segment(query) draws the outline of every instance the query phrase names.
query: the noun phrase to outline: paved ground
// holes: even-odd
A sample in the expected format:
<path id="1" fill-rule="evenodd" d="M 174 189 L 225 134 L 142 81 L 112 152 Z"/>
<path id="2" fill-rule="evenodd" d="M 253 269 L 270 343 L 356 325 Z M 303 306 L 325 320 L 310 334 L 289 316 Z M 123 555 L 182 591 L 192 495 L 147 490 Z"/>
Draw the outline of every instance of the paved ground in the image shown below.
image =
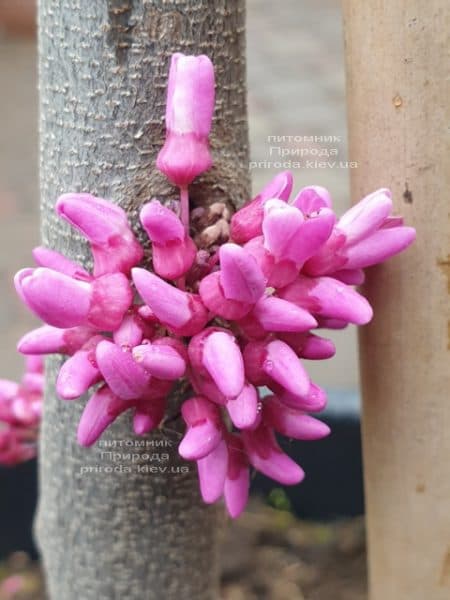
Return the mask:
<path id="1" fill-rule="evenodd" d="M 337 0 L 323 0 L 319 3 L 291 0 L 275 3 L 264 0 L 248 0 L 248 78 L 252 161 L 258 163 L 258 167 L 252 168 L 254 192 L 276 172 L 279 161 L 303 162 L 303 167 L 294 169 L 297 187 L 313 183 L 324 185 L 332 191 L 337 205 L 342 210 L 348 203 L 348 170 L 340 168 L 313 168 L 306 161 L 316 159 L 319 150 L 338 149 L 338 160 L 346 160 L 346 132 L 341 24 L 339 6 Z M 15 341 L 33 322 L 17 301 L 10 282 L 13 274 L 17 269 L 30 263 L 30 250 L 38 242 L 37 145 L 36 124 L 37 120 L 36 61 L 34 41 L 7 38 L 0 33 L 0 119 L 0 285 L 2 301 L 0 324 L 2 335 L 0 377 L 19 374 L 21 363 L 14 351 Z M 337 334 L 338 356 L 324 364 L 311 366 L 312 376 L 328 387 L 356 388 L 355 331 Z M 322 136 L 339 138 L 339 142 L 316 142 L 302 141 L 305 136 Z M 278 142 L 269 141 L 269 136 L 286 136 L 286 140 Z M 301 142 L 289 141 L 287 136 L 302 138 Z"/>

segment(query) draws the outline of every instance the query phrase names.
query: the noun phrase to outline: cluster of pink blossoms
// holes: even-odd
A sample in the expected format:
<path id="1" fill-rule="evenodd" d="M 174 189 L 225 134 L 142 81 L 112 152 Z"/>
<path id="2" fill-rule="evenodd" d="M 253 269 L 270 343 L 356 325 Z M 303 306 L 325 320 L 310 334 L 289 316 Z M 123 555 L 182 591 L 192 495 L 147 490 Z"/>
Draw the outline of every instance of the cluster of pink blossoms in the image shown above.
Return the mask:
<path id="1" fill-rule="evenodd" d="M 29 460 L 36 455 L 36 445 L 41 414 L 44 379 L 42 357 L 30 355 L 26 357 L 25 372 L 20 383 L 0 378 L 0 464 L 10 466 Z"/>
<path id="2" fill-rule="evenodd" d="M 94 443 L 119 414 L 132 409 L 133 425 L 136 434 L 146 434 L 164 423 L 167 398 L 176 383 L 185 378 L 193 392 L 180 406 L 187 429 L 179 446 L 180 456 L 197 463 L 201 494 L 207 504 L 223 497 L 230 516 L 239 516 L 248 499 L 250 466 L 283 484 L 296 484 L 304 478 L 303 470 L 278 446 L 276 433 L 302 440 L 318 439 L 329 434 L 329 427 L 307 413 L 323 410 L 326 400 L 325 392 L 311 381 L 301 359 L 327 359 L 335 353 L 333 342 L 312 332 L 321 328 L 341 328 L 350 323 L 361 325 L 370 321 L 373 312 L 367 300 L 351 287 L 364 281 L 363 268 L 382 261 L 406 248 L 414 240 L 415 230 L 403 226 L 401 218 L 391 217 L 392 204 L 389 192 L 383 189 L 371 194 L 337 220 L 327 190 L 317 186 L 303 188 L 291 201 L 292 177 L 287 171 L 276 176 L 259 195 L 234 214 L 228 226 L 229 240 L 219 246 L 193 240 L 190 226 L 188 184 L 211 165 L 208 141 L 214 104 L 214 71 L 208 57 L 186 57 L 176 53 L 171 62 L 166 116 L 167 138 L 156 165 L 181 191 L 176 211 L 153 199 L 140 209 L 140 222 L 151 240 L 153 273 L 142 264 L 143 250 L 128 223 L 125 213 L 111 202 L 86 194 L 65 194 L 58 199 L 55 210 L 90 242 L 94 265 L 92 274 L 53 250 L 38 248 L 33 252 L 38 268 L 20 270 L 15 279 L 18 293 L 29 308 L 47 324 L 21 338 L 18 348 L 24 354 L 62 353 L 69 356 L 59 372 L 55 386 L 60 397 L 71 401 L 96 386 L 86 405 L 78 427 L 78 442 L 86 447 Z M 259 387 L 269 387 L 271 395 L 261 396 Z"/>

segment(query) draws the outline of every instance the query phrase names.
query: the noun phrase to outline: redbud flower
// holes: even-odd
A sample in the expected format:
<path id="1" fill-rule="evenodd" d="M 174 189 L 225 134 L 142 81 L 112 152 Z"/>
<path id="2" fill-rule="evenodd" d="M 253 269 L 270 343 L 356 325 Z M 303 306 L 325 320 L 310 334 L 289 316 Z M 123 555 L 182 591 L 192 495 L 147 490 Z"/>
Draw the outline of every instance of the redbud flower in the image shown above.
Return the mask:
<path id="1" fill-rule="evenodd" d="M 276 198 L 287 201 L 291 192 L 293 183 L 292 174 L 288 171 L 284 171 L 273 178 L 255 198 L 245 205 L 233 215 L 231 222 L 231 237 L 233 241 L 239 244 L 243 244 L 252 239 L 262 234 L 262 226 L 265 202 L 271 199 Z"/>
<path id="2" fill-rule="evenodd" d="M 371 306 L 365 298 L 353 289 L 331 277 L 322 277 L 310 278 L 300 274 L 297 280 L 277 292 L 281 297 L 307 310 L 313 314 L 323 317 L 342 320 L 346 322 L 362 325 L 367 323 L 371 320 L 373 313 Z"/>
<path id="3" fill-rule="evenodd" d="M 242 432 L 242 440 L 250 463 L 260 472 L 284 485 L 291 485 L 299 483 L 304 477 L 304 473 L 300 466 L 295 463 L 289 456 L 282 451 L 277 442 L 273 430 L 265 425 L 261 424 L 256 430 L 246 430 Z"/>
<path id="4" fill-rule="evenodd" d="M 191 398 L 183 403 L 182 408 L 182 415 L 187 427 L 186 432 L 179 446 L 179 452 L 181 456 L 188 460 L 198 460 L 210 454 L 219 444 L 222 440 L 224 427 L 221 418 L 219 409 L 216 405 L 201 396 Z"/>
<path id="5" fill-rule="evenodd" d="M 57 213 L 64 219 L 81 232 L 90 243 L 94 261 L 94 276 L 98 277 L 107 273 L 123 272 L 127 274 L 133 266 L 139 263 L 143 256 L 143 250 L 130 227 L 126 214 L 121 208 L 111 202 L 94 196 L 90 194 L 81 194 L 71 193 L 60 196 L 55 207 Z"/>
<path id="6" fill-rule="evenodd" d="M 228 331 L 217 328 L 208 328 L 192 338 L 188 348 L 190 362 L 194 370 L 205 377 L 210 377 L 225 398 L 236 398 L 241 392 L 244 386 L 245 379 L 243 358 L 240 350 L 233 335 Z"/>
<path id="7" fill-rule="evenodd" d="M 160 204 L 157 200 L 153 200 L 144 206 L 140 214 L 140 220 L 152 243 L 152 257 L 154 270 L 157 274 L 166 279 L 176 279 L 186 274 L 193 264 L 197 253 L 197 249 L 193 241 L 187 234 L 184 226 L 178 217 L 169 209 Z"/>
<path id="8" fill-rule="evenodd" d="M 20 383 L 8 380 L 0 379 L 0 464 L 7 466 L 12 466 L 30 459 L 36 455 L 36 442 L 41 415 L 43 387 L 44 383 L 43 376 L 43 364 L 40 356 L 29 356 L 26 361 L 24 374 Z"/>
<path id="9" fill-rule="evenodd" d="M 163 147 L 160 151 L 157 160 L 157 168 L 167 176 L 176 186 L 184 187 L 191 183 L 195 177 L 207 170 L 212 164 L 208 141 L 214 108 L 214 70 L 211 62 L 207 56 L 187 56 L 177 53 L 172 56 L 169 75 L 166 110 L 166 139 Z"/>
<path id="10" fill-rule="evenodd" d="M 243 511 L 248 501 L 250 476 L 249 465 L 243 442 L 238 435 L 229 434 L 226 439 L 228 452 L 228 461 L 227 472 L 224 484 L 223 494 L 228 513 L 233 518 L 237 518 Z"/>
<path id="11" fill-rule="evenodd" d="M 194 335 L 203 329 L 208 320 L 208 313 L 199 296 L 195 294 L 185 292 L 167 283 L 155 275 L 141 268 L 133 268 L 132 273 L 133 281 L 139 293 L 159 320 L 166 326 L 178 335 L 187 336 Z"/>
<path id="12" fill-rule="evenodd" d="M 270 387 L 273 382 L 278 384 L 292 394 L 302 396 L 307 394 L 309 388 L 310 382 L 308 375 L 293 350 L 286 344 L 279 340 L 275 340 L 264 342 L 250 342 L 245 346 L 244 353 L 245 372 L 250 382 L 256 385 L 267 385 Z"/>
<path id="13" fill-rule="evenodd" d="M 415 230 L 410 227 L 404 227 L 401 220 L 392 220 L 389 216 L 392 206 L 390 190 L 381 189 L 366 197 L 346 212 L 337 223 L 333 232 L 328 240 L 315 256 L 310 258 L 305 266 L 305 273 L 313 276 L 328 274 L 344 269 L 351 270 L 364 268 L 381 262 L 407 248 L 415 240 Z"/>
<path id="14" fill-rule="evenodd" d="M 115 329 L 121 322 L 124 314 L 132 302 L 132 294 L 127 278 L 121 273 L 107 274 L 88 282 L 76 279 L 48 268 L 39 267 L 35 269 L 23 269 L 16 274 L 15 283 L 17 291 L 28 307 L 39 317 L 48 324 L 57 327 L 64 327 L 86 326 L 105 331 Z"/>
<path id="15" fill-rule="evenodd" d="M 77 438 L 80 445 L 85 446 L 91 446 L 100 436 L 107 427 L 123 412 L 129 407 L 129 403 L 124 399 L 117 396 L 106 386 L 103 386 L 93 394 L 86 404 L 79 423 L 77 433 Z"/>
<path id="16" fill-rule="evenodd" d="M 85 327 L 78 327 L 63 329 L 48 325 L 44 325 L 29 332 L 22 337 L 17 344 L 17 350 L 23 354 L 30 355 L 51 354 L 56 353 L 71 355 L 82 347 L 94 333 L 92 329 Z"/>

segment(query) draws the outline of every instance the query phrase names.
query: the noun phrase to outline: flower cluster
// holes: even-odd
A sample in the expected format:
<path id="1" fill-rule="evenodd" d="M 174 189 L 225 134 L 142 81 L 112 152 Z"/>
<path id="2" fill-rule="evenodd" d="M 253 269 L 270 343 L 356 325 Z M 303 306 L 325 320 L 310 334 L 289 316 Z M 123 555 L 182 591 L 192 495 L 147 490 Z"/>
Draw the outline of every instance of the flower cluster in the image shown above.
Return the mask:
<path id="1" fill-rule="evenodd" d="M 335 353 L 334 344 L 314 331 L 321 328 L 341 328 L 350 323 L 363 325 L 373 317 L 370 303 L 351 286 L 363 282 L 363 269 L 403 250 L 413 241 L 416 232 L 391 215 L 392 203 L 388 190 L 374 192 L 337 220 L 327 190 L 317 186 L 303 188 L 291 201 L 292 177 L 287 171 L 276 176 L 256 197 L 234 215 L 223 231 L 229 231 L 230 238 L 220 246 L 212 245 L 190 228 L 188 184 L 211 164 L 208 141 L 214 102 L 214 78 L 212 66 L 208 58 L 174 55 L 171 66 L 166 117 L 167 139 L 156 164 L 180 190 L 178 209 L 173 210 L 154 198 L 140 209 L 140 221 L 151 242 L 153 271 L 147 270 L 142 249 L 128 223 L 125 213 L 111 202 L 88 194 L 65 194 L 58 199 L 55 210 L 90 242 L 93 258 L 92 274 L 53 250 L 38 248 L 33 252 L 38 268 L 20 270 L 15 279 L 17 291 L 29 308 L 46 324 L 22 337 L 17 348 L 24 354 L 65 354 L 69 357 L 59 371 L 55 387 L 60 397 L 71 401 L 96 386 L 84 409 L 78 428 L 78 443 L 89 447 L 122 412 L 132 409 L 134 432 L 146 434 L 163 423 L 168 396 L 179 379 L 187 381 L 192 392 L 180 405 L 186 431 L 178 449 L 182 458 L 197 462 L 201 494 L 207 504 L 223 497 L 229 514 L 236 518 L 247 504 L 250 466 L 283 484 L 296 484 L 304 478 L 303 470 L 278 446 L 277 434 L 303 440 L 316 440 L 330 433 L 328 426 L 309 414 L 322 410 L 327 400 L 324 391 L 310 379 L 302 360 L 328 359 Z M 260 387 L 270 388 L 270 395 L 261 395 Z"/>
<path id="2" fill-rule="evenodd" d="M 0 464 L 10 466 L 29 460 L 36 455 L 36 443 L 41 413 L 44 379 L 42 357 L 30 355 L 26 357 L 25 372 L 20 383 L 0 378 Z"/>

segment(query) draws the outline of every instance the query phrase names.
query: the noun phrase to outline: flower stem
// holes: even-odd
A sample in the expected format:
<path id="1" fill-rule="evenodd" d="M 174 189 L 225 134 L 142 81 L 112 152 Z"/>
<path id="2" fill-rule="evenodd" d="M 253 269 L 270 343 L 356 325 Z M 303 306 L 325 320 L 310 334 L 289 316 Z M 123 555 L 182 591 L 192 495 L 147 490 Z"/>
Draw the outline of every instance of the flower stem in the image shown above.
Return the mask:
<path id="1" fill-rule="evenodd" d="M 180 187 L 180 193 L 181 211 L 180 217 L 183 224 L 185 228 L 187 235 L 189 235 L 189 204 L 188 187 Z"/>

